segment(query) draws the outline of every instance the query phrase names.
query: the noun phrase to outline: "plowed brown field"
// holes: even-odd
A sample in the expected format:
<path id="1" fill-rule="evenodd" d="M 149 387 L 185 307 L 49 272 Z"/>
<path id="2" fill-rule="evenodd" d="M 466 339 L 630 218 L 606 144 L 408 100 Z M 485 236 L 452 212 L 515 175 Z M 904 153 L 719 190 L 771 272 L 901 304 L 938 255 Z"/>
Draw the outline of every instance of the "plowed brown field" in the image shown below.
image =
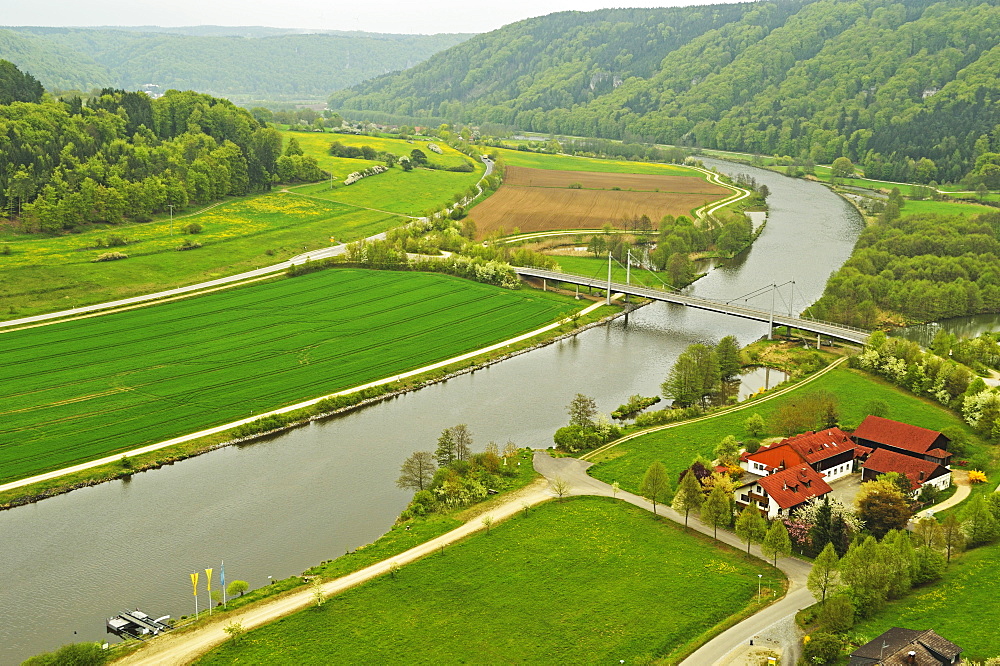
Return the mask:
<path id="1" fill-rule="evenodd" d="M 665 176 L 623 173 L 599 173 L 572 171 L 556 171 L 507 166 L 504 182 L 513 186 L 566 188 L 571 184 L 578 184 L 585 189 L 598 189 L 609 190 L 614 187 L 624 190 L 707 194 L 725 196 L 731 191 L 696 176 Z"/>
<path id="2" fill-rule="evenodd" d="M 469 215 L 476 223 L 478 237 L 484 238 L 499 230 L 511 234 L 516 227 L 522 233 L 567 229 L 600 229 L 606 224 L 623 229 L 625 219 L 634 219 L 646 214 L 655 224 L 665 215 L 690 215 L 692 210 L 730 194 L 729 190 L 694 177 L 662 176 L 631 174 L 538 170 L 509 166 L 504 184 L 497 192 L 470 211 Z M 579 183 L 582 189 L 567 189 L 571 183 Z"/>

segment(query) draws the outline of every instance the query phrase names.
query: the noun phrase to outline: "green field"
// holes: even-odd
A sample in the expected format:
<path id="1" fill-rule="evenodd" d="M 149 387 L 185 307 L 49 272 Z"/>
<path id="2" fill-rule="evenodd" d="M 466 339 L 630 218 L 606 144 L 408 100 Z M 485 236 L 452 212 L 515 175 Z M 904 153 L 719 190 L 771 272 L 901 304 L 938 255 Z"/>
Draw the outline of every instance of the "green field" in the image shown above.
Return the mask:
<path id="1" fill-rule="evenodd" d="M 871 400 L 883 400 L 891 406 L 886 417 L 938 431 L 951 426 L 964 426 L 959 417 L 936 403 L 922 399 L 859 372 L 838 368 L 795 391 L 749 408 L 702 421 L 658 431 L 626 442 L 595 458 L 598 463 L 589 472 L 592 476 L 610 483 L 616 481 L 629 490 L 637 491 L 648 465 L 658 460 L 664 463 L 672 481 L 699 455 L 711 458 L 714 447 L 727 435 L 733 435 L 741 440 L 747 437 L 742 423 L 753 413 L 759 413 L 767 422 L 782 404 L 795 401 L 799 396 L 812 391 L 823 390 L 831 392 L 837 397 L 841 423 L 856 426 L 865 416 L 865 407 Z M 982 458 L 981 465 L 989 461 L 988 454 L 984 452 L 970 458 L 976 461 Z M 776 436 L 777 433 L 765 432 L 762 437 Z"/>
<path id="2" fill-rule="evenodd" d="M 912 200 L 907 200 L 901 211 L 902 216 L 922 214 L 958 215 L 965 216 L 991 212 L 996 212 L 997 209 L 974 203 L 970 203 L 924 200 L 920 201 Z"/>
<path id="3" fill-rule="evenodd" d="M 590 256 L 573 256 L 553 255 L 552 258 L 557 262 L 564 272 L 576 275 L 595 278 L 599 281 L 607 281 L 608 258 L 597 258 Z M 645 269 L 641 269 L 633 266 L 631 272 L 631 284 L 647 286 L 655 288 L 663 288 L 667 278 L 666 274 L 660 276 L 658 280 L 656 275 Z M 624 284 L 627 276 L 625 268 L 615 261 L 612 265 L 612 281 Z"/>
<path id="4" fill-rule="evenodd" d="M 354 663 L 618 663 L 619 658 L 631 663 L 642 656 L 676 657 L 678 650 L 713 626 L 742 611 L 757 593 L 757 574 L 763 574 L 765 588 L 781 588 L 781 574 L 761 561 L 685 533 L 683 529 L 637 508 L 606 498 L 577 498 L 562 503 L 554 502 L 533 509 L 527 518 L 519 517 L 449 548 L 443 556 L 432 556 L 403 568 L 396 578 L 383 577 L 328 600 L 322 607 L 303 611 L 245 635 L 241 644 L 228 643 L 200 660 L 199 664 L 259 663 L 296 664 Z"/>
<path id="5" fill-rule="evenodd" d="M 673 176 L 686 176 L 704 178 L 704 174 L 679 165 L 600 159 L 562 155 L 545 154 L 503 149 L 495 149 L 501 159 L 509 166 L 515 166 L 540 169 L 593 172 L 647 174 Z"/>
<path id="6" fill-rule="evenodd" d="M 317 158 L 320 168 L 332 172 L 341 179 L 348 174 L 381 162 L 355 159 L 337 158 L 329 155 L 329 147 L 332 142 L 336 141 L 346 146 L 359 146 L 367 145 L 381 152 L 387 152 L 400 156 L 409 156 L 412 150 L 418 149 L 426 154 L 430 162 L 447 167 L 451 167 L 475 161 L 449 146 L 442 140 L 415 139 L 411 141 L 362 135 L 292 131 L 282 131 L 283 138 L 286 146 L 289 138 L 294 137 L 302 148 L 305 154 Z M 428 149 L 428 143 L 434 143 L 442 150 L 442 154 L 436 154 Z M 479 171 L 483 170 L 482 164 L 478 163 Z"/>
<path id="7" fill-rule="evenodd" d="M 571 298 L 532 291 L 511 291 L 439 274 L 341 269 L 282 279 L 139 309 L 0 334 L 0 394 L 4 394 L 0 430 L 0 482 L 10 480 L 123 451 L 400 373 L 499 341 L 562 317 L 577 307 Z"/>
<path id="8" fill-rule="evenodd" d="M 281 192 L 268 194 L 229 200 L 195 215 L 175 218 L 171 236 L 169 218 L 138 225 L 92 229 L 79 234 L 53 237 L 40 236 L 8 244 L 12 254 L 0 257 L 0 318 L 7 319 L 159 291 L 273 264 L 308 250 L 329 246 L 331 236 L 340 242 L 360 239 L 406 222 L 405 217 Z M 91 260 L 110 249 L 96 247 L 97 239 L 108 239 L 112 234 L 127 238 L 128 246 L 111 248 L 129 255 L 127 260 L 95 263 Z M 181 233 L 182 225 L 198 222 L 204 230 L 195 236 Z M 200 248 L 183 252 L 175 251 L 185 238 L 203 244 Z"/>
<path id="9" fill-rule="evenodd" d="M 483 169 L 467 173 L 425 169 L 421 168 L 407 172 L 395 167 L 388 172 L 363 179 L 349 186 L 331 189 L 328 182 L 294 187 L 293 192 L 349 205 L 413 216 L 422 216 L 427 211 L 439 205 L 452 202 L 454 195 L 463 194 L 471 186 L 476 184 L 481 177 Z"/>
<path id="10" fill-rule="evenodd" d="M 1000 577 L 996 573 L 1000 567 L 1000 545 L 989 545 L 970 551 L 953 560 L 940 580 L 923 587 L 916 588 L 902 599 L 892 602 L 874 618 L 859 624 L 849 633 L 856 643 L 863 644 L 892 627 L 904 627 L 916 629 L 931 629 L 964 649 L 963 659 L 982 660 L 1000 655 L 1000 605 L 996 602 L 1000 594 Z"/>

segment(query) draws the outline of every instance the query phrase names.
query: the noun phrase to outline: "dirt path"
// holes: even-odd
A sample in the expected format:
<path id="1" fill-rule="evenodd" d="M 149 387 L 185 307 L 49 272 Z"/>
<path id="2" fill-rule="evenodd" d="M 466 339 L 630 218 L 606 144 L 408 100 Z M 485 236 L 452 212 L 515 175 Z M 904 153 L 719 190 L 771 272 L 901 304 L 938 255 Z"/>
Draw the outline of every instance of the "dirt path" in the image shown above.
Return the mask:
<path id="1" fill-rule="evenodd" d="M 916 515 L 915 518 L 920 518 L 937 513 L 957 505 L 966 499 L 971 494 L 971 486 L 968 476 L 968 472 L 964 470 L 953 470 L 952 475 L 952 479 L 957 488 L 956 493 L 946 500 L 923 511 Z"/>
<path id="2" fill-rule="evenodd" d="M 313 589 L 307 588 L 293 591 L 270 600 L 260 602 L 243 610 L 226 614 L 190 630 L 166 634 L 149 641 L 138 651 L 113 663 L 132 666 L 177 665 L 190 663 L 228 639 L 223 627 L 237 621 L 248 631 L 313 605 L 315 601 Z M 404 566 L 484 529 L 483 518 L 491 516 L 495 524 L 511 517 L 523 510 L 524 505 L 532 506 L 551 499 L 555 496 L 546 480 L 539 479 L 507 498 L 499 504 L 454 530 L 393 557 L 348 575 L 323 584 L 321 588 L 325 598 L 338 594 L 372 579 L 387 574 L 395 566 Z"/>

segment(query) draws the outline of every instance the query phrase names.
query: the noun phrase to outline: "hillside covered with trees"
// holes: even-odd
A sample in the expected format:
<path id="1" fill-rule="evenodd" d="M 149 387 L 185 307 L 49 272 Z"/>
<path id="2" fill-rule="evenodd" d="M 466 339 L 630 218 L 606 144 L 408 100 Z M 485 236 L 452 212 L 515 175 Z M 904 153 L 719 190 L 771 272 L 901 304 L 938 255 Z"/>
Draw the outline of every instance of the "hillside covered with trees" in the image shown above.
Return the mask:
<path id="1" fill-rule="evenodd" d="M 193 90 L 238 101 L 322 100 L 334 91 L 378 75 L 407 68 L 470 37 L 464 34 L 400 35 L 354 32 L 302 34 L 266 29 L 212 29 L 208 26 L 185 32 L 155 28 L 114 29 L 20 27 L 0 29 L 0 56 L 34 75 L 47 89 L 89 91 L 106 87 L 134 90 L 145 84 L 157 84 L 162 92 L 168 89 Z"/>
<path id="2" fill-rule="evenodd" d="M 997 0 L 772 0 L 763 2 L 676 8 L 564 12 L 522 21 L 473 38 L 405 72 L 383 76 L 332 95 L 330 107 L 342 112 L 379 112 L 409 119 L 438 118 L 467 123 L 491 123 L 529 131 L 686 145 L 780 155 L 826 164 L 843 155 L 880 178 L 921 182 L 956 182 L 971 172 L 981 154 L 1000 151 L 1000 7 Z"/>
<path id="3" fill-rule="evenodd" d="M 262 127 L 249 113 L 227 101 L 192 92 L 171 91 L 155 101 L 143 93 L 108 89 L 86 101 L 77 96 L 61 101 L 42 96 L 38 82 L 6 61 L 0 60 L 0 100 L 16 99 L 18 91 L 36 92 L 34 100 L 0 103 L 0 212 L 19 219 L 21 228 L 30 231 L 59 231 L 94 222 L 144 221 L 172 206 L 184 207 L 191 201 L 205 203 L 222 197 L 269 189 L 282 156 L 282 137 L 276 129 Z"/>

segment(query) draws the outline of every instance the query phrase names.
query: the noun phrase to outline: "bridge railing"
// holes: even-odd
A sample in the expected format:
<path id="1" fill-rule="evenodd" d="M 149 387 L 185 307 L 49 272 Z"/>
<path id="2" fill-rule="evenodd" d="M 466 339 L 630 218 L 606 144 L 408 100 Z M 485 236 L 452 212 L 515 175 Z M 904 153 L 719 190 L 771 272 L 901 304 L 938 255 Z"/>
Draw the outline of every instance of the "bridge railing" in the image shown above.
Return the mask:
<path id="1" fill-rule="evenodd" d="M 856 332 L 863 334 L 871 334 L 870 330 L 862 328 L 801 315 L 787 315 L 775 312 L 776 316 L 793 318 L 808 322 Z M 635 287 L 683 296 L 696 301 L 701 301 L 730 307 L 732 303 L 697 296 L 682 294 L 677 290 L 672 288 L 666 288 L 656 285 L 651 286 L 645 285 L 629 285 Z M 523 266 L 526 268 L 553 273 L 558 273 L 582 280 L 588 280 L 595 286 L 608 283 L 604 279 L 568 273 L 561 269 L 554 269 L 535 266 Z"/>

